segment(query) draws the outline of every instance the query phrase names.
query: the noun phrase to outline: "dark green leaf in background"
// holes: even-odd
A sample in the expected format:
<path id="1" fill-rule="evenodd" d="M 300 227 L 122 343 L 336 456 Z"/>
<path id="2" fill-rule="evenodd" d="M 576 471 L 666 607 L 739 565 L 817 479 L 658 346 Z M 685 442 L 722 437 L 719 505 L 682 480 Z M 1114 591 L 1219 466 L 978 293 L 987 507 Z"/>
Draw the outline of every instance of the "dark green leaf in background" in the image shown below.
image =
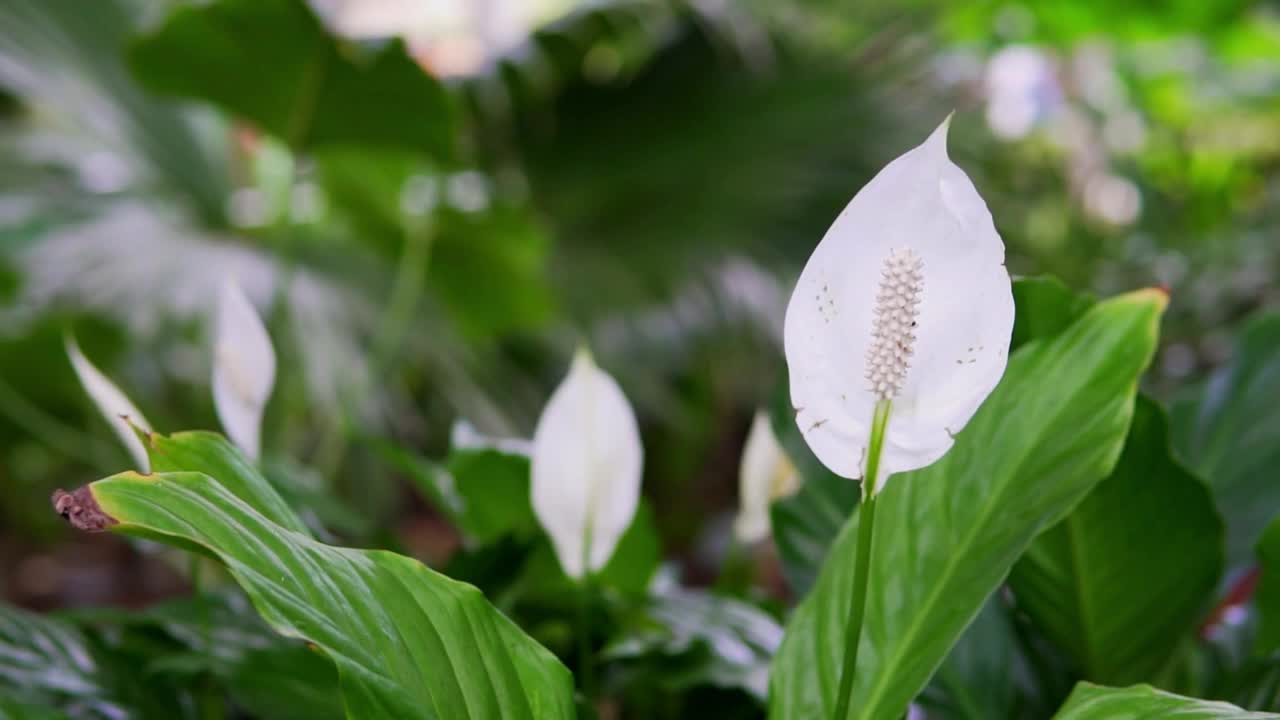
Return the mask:
<path id="1" fill-rule="evenodd" d="M 443 87 L 412 60 L 398 41 L 367 55 L 358 47 L 342 44 L 328 33 L 303 0 L 216 0 L 207 4 L 178 6 L 161 25 L 136 41 L 128 56 L 132 71 L 144 85 L 155 92 L 208 101 L 280 138 L 296 149 L 343 143 L 411 148 L 436 156 L 449 156 L 453 143 L 450 102 Z"/>
<path id="2" fill-rule="evenodd" d="M 1062 332 L 1097 302 L 1092 298 L 1068 287 L 1055 277 L 1049 276 L 1020 278 L 1013 283 L 1013 290 L 1016 312 L 1011 342 L 1011 350 L 1033 340 L 1047 338 Z"/>
<path id="3" fill-rule="evenodd" d="M 656 590 L 639 613 L 624 628 L 625 636 L 604 650 L 606 658 L 633 663 L 650 662 L 661 667 L 654 673 L 662 675 L 668 687 L 683 688 L 705 684 L 741 689 L 763 703 L 767 693 L 769 663 L 782 637 L 782 629 L 773 618 L 759 609 L 740 600 L 697 590 L 669 587 Z M 678 668 L 678 672 L 660 672 L 664 669 Z"/>
<path id="4" fill-rule="evenodd" d="M 1057 337 L 1029 344 L 1012 355 L 1004 378 L 959 437 L 950 452 L 932 466 L 892 478 L 880 498 L 867 611 L 852 704 L 858 719 L 898 719 L 1037 533 L 1061 520 L 1111 469 L 1119 456 L 1132 411 L 1137 379 L 1152 356 L 1167 295 L 1148 289 L 1099 303 Z M 774 718 L 827 718 L 834 707 L 851 584 L 856 513 L 833 545 L 813 591 L 793 615 L 772 670 L 770 706 Z"/>
<path id="5" fill-rule="evenodd" d="M 42 715 L 33 712 L 36 707 L 75 709 L 88 718 L 112 718 L 121 716 L 130 709 L 109 683 L 90 642 L 79 629 L 67 622 L 0 605 L 0 698 L 8 698 L 11 708 L 0 703 L 0 711 L 18 718 L 56 716 L 52 711 Z"/>
<path id="6" fill-rule="evenodd" d="M 936 720 L 980 720 L 1012 717 L 1017 697 L 1017 651 L 1011 617 L 998 596 L 990 598 L 938 669 L 931 684 L 917 701 L 928 710 L 930 718 Z"/>
<path id="7" fill-rule="evenodd" d="M 1178 645 L 1193 632 L 1212 595 L 1223 566 L 1223 526 L 1206 485 L 1171 457 L 1165 413 L 1153 400 L 1139 396 L 1123 452 L 1114 470 L 1060 523 L 1041 534 L 1014 568 L 1009 579 L 1020 607 L 1052 641 L 1071 655 L 1084 679 L 1116 686 L 1151 680 L 1169 663 Z"/>
<path id="8" fill-rule="evenodd" d="M 1268 525 L 1257 547 L 1257 555 L 1261 565 L 1261 570 L 1254 603 L 1259 616 L 1259 625 L 1255 642 L 1258 653 L 1270 653 L 1280 648 L 1280 514 Z"/>
<path id="9" fill-rule="evenodd" d="M 1207 382 L 1180 394 L 1170 410 L 1173 444 L 1185 460 L 1207 480 L 1227 521 L 1227 556 L 1229 569 L 1252 561 L 1254 548 L 1265 527 L 1280 507 L 1280 327 L 1280 313 L 1258 317 L 1246 325 L 1236 343 L 1231 360 L 1214 372 Z"/>

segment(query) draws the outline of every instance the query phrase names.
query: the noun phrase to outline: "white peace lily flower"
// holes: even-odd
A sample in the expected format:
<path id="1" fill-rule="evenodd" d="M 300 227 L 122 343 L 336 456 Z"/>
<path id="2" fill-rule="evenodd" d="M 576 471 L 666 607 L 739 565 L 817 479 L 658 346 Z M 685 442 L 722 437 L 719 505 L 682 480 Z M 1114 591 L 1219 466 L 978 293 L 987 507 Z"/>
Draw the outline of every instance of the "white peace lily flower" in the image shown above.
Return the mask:
<path id="1" fill-rule="evenodd" d="M 1004 266 L 1004 247 L 985 204 L 964 172 L 945 153 L 949 118 L 921 145 L 893 161 L 855 195 L 818 245 L 803 271 L 786 312 L 784 342 L 798 424 L 815 455 L 832 471 L 847 478 L 864 477 L 873 420 L 878 403 L 889 410 L 878 474 L 868 490 L 873 497 L 891 474 L 927 466 L 940 458 L 997 383 L 1005 370 L 1014 314 L 1010 278 Z"/>
<path id="2" fill-rule="evenodd" d="M 229 438 L 251 458 L 257 459 L 260 451 L 260 436 L 262 416 L 273 387 L 276 369 L 276 357 L 268 334 L 253 306 L 237 284 L 229 279 L 223 286 L 219 294 L 214 331 L 214 355 L 212 377 L 214 403 L 219 418 Z"/>
<path id="3" fill-rule="evenodd" d="M 531 499 L 536 516 L 550 537 L 562 567 L 569 577 L 579 579 L 606 566 L 621 536 L 632 522 L 639 500 L 643 452 L 635 414 L 616 381 L 598 367 L 586 349 L 577 352 L 568 375 L 552 395 L 537 424 L 533 440 L 531 463 Z"/>
<path id="4" fill-rule="evenodd" d="M 142 442 L 135 431 L 134 426 L 150 433 L 151 426 L 142 414 L 121 390 L 85 357 L 74 338 L 68 335 L 65 340 L 66 351 L 80 382 L 103 416 L 132 456 L 137 467 L 143 473 L 150 473 L 149 458 Z"/>
<path id="5" fill-rule="evenodd" d="M 795 467 L 785 453 L 773 431 L 767 412 L 757 411 L 745 444 L 740 467 L 740 511 L 734 525 L 735 534 L 742 543 L 752 543 L 764 539 L 770 531 L 770 506 L 773 501 L 791 495 L 799 488 L 800 479 Z"/>

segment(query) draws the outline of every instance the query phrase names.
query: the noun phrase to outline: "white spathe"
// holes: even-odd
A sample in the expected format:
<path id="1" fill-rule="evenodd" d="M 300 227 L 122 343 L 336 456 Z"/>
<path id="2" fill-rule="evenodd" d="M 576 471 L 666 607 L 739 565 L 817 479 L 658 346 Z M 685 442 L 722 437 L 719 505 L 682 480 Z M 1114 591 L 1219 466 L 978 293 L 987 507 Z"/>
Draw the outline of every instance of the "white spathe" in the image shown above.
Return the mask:
<path id="1" fill-rule="evenodd" d="M 85 357 L 74 338 L 68 335 L 65 340 L 66 351 L 80 382 L 96 406 L 133 458 L 138 470 L 144 473 L 150 473 L 150 463 L 145 447 L 132 426 L 150 432 L 151 427 L 147 420 L 127 396 Z"/>
<path id="2" fill-rule="evenodd" d="M 632 522 L 639 501 L 643 450 L 634 412 L 616 381 L 596 365 L 589 352 L 584 349 L 576 354 L 567 377 L 554 392 L 541 415 L 534 434 L 531 461 L 531 498 L 534 511 L 551 540 L 562 567 L 568 576 L 577 580 L 604 567 L 612 556 L 620 538 Z"/>
<path id="3" fill-rule="evenodd" d="M 794 493 L 799 488 L 799 475 L 777 439 L 766 412 L 758 410 L 752 422 L 741 459 L 739 480 L 740 510 L 734 524 L 734 532 L 740 542 L 753 543 L 764 539 L 770 532 L 770 506 L 773 501 Z"/>
<path id="4" fill-rule="evenodd" d="M 219 419 L 230 440 L 255 461 L 259 457 L 262 416 L 274 384 L 276 369 L 276 357 L 268 334 L 258 314 L 237 283 L 228 279 L 220 290 L 214 326 L 214 351 L 212 381 L 214 403 Z"/>
<path id="5" fill-rule="evenodd" d="M 862 478 L 875 405 L 881 394 L 890 395 L 892 403 L 878 476 L 870 492 L 879 492 L 889 474 L 925 467 L 940 458 L 1000 379 L 1006 365 L 1014 314 L 1010 278 L 1004 266 L 1004 245 L 996 231 L 989 210 L 965 173 L 948 159 L 946 148 L 949 117 L 923 144 L 894 160 L 856 194 L 817 246 L 802 273 L 786 311 L 784 340 L 792 400 L 800 429 L 813 452 L 831 471 L 848 478 Z M 896 363 L 905 363 L 905 372 L 878 395 L 868 376 Z M 890 342 L 877 342 L 877 333 L 894 335 Z M 881 331 L 876 318 L 892 325 Z"/>

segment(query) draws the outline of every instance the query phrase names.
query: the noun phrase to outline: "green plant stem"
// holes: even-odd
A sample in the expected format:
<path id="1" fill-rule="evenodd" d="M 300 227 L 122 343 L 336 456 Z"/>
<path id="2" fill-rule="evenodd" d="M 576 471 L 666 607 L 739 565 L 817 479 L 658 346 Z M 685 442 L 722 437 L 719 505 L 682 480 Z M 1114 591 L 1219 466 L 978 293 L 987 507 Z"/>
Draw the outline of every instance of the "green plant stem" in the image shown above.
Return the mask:
<path id="1" fill-rule="evenodd" d="M 834 720 L 843 720 L 847 718 L 850 705 L 862 627 L 865 612 L 874 530 L 875 506 L 875 484 L 878 473 L 885 431 L 891 408 L 891 401 L 881 399 L 875 407 L 863 480 L 863 497 L 859 514 L 859 523 L 855 559 L 853 590 L 844 641 L 844 654 Z"/>
<path id="2" fill-rule="evenodd" d="M 580 587 L 578 640 L 579 670 L 580 687 L 585 703 L 589 705 L 593 704 L 595 691 L 594 684 L 594 673 L 591 638 L 591 615 L 592 593 L 593 589 L 591 576 L 589 571 L 585 576 Z"/>

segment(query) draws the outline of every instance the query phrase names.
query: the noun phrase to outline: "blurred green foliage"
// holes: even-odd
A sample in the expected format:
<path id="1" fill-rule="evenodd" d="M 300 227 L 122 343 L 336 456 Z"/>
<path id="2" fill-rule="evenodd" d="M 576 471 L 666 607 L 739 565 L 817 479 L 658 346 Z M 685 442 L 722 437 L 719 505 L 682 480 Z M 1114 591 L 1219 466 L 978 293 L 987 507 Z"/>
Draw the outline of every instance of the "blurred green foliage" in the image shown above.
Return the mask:
<path id="1" fill-rule="evenodd" d="M 212 288 L 234 274 L 265 314 L 282 363 L 266 429 L 265 475 L 320 537 L 440 556 L 450 573 L 475 583 L 561 656 L 572 655 L 572 618 L 551 552 L 517 504 L 474 519 L 457 514 L 428 478 L 447 471 L 463 496 L 521 493 L 520 458 L 458 449 L 449 436 L 459 418 L 499 437 L 524 437 L 576 344 L 588 343 L 640 410 L 646 449 L 645 504 L 621 564 L 639 571 L 612 584 L 636 592 L 667 562 L 695 584 L 714 581 L 724 549 L 741 442 L 753 410 L 778 404 L 781 317 L 794 274 L 842 206 L 875 171 L 957 110 L 950 151 L 989 202 L 1015 274 L 1062 277 L 1019 284 L 1017 343 L 1064 328 L 1085 307 L 1062 299 L 1164 284 L 1172 296 L 1157 360 L 1142 389 L 1174 404 L 1172 435 L 1181 457 L 1208 482 L 1228 526 L 1227 595 L 1255 560 L 1254 546 L 1275 512 L 1265 499 L 1274 432 L 1267 410 L 1274 352 L 1263 313 L 1279 304 L 1280 16 L 1267 2 L 906 2 L 608 0 L 567 6 L 512 45 L 495 45 L 459 76 L 411 39 L 344 37 L 321 7 L 298 0 L 96 0 L 8 0 L 0 5 L 0 475 L 0 593 L 29 606 L 153 600 L 176 574 L 148 558 L 168 583 L 108 572 L 91 590 L 71 581 L 76 553 L 47 510 L 49 492 L 125 468 L 126 456 L 83 394 L 63 354 L 67 331 L 163 430 L 215 426 L 208 390 Z M 621 650 L 611 671 L 656 713 L 692 718 L 709 707 L 750 717 L 758 701 L 731 681 L 704 649 L 736 631 L 711 622 Z M 785 579 L 773 578 L 772 601 L 804 595 L 857 492 L 815 465 L 777 411 L 782 440 L 812 482 L 773 511 Z M 1072 673 L 1018 610 L 996 598 L 925 697 L 932 709 L 955 707 L 956 677 L 989 677 L 971 644 L 993 642 L 1038 671 L 1041 688 Z M 1239 658 L 1215 635 L 1169 680 L 1258 708 L 1277 708 L 1271 656 Z M 711 603 L 714 593 L 647 604 L 626 592 L 599 598 L 600 648 L 678 602 Z M 214 676 L 247 712 L 284 716 L 254 704 L 253 669 L 194 668 L 181 683 L 162 671 L 158 692 L 183 694 Z M 1046 699 L 983 684 L 994 703 L 1046 711 L 1065 697 L 1069 683 Z M 98 624 L 75 621 L 93 653 L 119 651 Z M 142 633 L 174 650 L 172 631 Z"/>

